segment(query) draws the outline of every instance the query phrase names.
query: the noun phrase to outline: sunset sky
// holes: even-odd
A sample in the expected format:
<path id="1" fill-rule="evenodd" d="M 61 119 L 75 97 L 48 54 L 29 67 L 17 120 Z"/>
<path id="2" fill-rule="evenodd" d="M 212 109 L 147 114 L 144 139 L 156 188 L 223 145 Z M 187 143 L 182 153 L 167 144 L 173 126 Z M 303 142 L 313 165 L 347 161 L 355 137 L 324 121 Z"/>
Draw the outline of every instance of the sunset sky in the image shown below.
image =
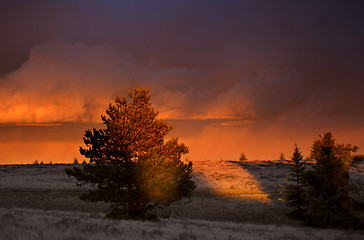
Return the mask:
<path id="1" fill-rule="evenodd" d="M 152 95 L 152 103 L 160 113 L 159 117 L 173 123 L 175 128 L 170 135 L 179 137 L 190 149 L 189 160 L 237 159 L 243 151 L 249 159 L 277 159 L 282 151 L 289 158 L 296 142 L 306 157 L 313 141 L 321 134 L 331 130 L 339 143 L 351 143 L 359 147 L 359 154 L 364 152 L 364 1 L 292 1 L 288 0 L 208 1 L 166 1 L 111 0 L 105 1 L 37 0 L 31 1 L 1 0 L 0 8 L 0 164 L 41 162 L 72 162 L 74 157 L 83 160 L 78 151 L 85 129 L 103 127 L 100 117 L 116 95 L 126 95 L 127 91 L 137 87 L 149 88 Z"/>

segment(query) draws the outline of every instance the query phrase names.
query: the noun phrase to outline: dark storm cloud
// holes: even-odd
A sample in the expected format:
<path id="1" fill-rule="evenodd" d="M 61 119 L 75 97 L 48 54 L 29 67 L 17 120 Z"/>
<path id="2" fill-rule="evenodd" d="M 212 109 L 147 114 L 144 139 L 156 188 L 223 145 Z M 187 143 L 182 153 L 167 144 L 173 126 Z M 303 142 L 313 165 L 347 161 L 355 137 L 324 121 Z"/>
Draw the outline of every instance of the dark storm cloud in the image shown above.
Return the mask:
<path id="1" fill-rule="evenodd" d="M 363 4 L 359 1 L 168 1 L 31 1 L 2 1 L 0 5 L 0 30 L 3 34 L 0 40 L 0 71 L 4 76 L 0 81 L 0 95 L 7 99 L 2 108 L 2 122 L 29 122 L 92 121 L 99 116 L 102 106 L 116 94 L 136 86 L 150 87 L 162 116 L 177 119 L 226 119 L 231 123 L 237 123 L 278 118 L 299 108 L 308 113 L 316 112 L 318 116 L 334 117 L 349 116 L 355 117 L 364 116 L 364 109 L 360 106 L 363 101 L 364 31 Z M 50 41 L 56 35 L 59 39 L 58 43 Z M 51 109 L 49 115 L 42 113 L 44 109 Z"/>
<path id="2" fill-rule="evenodd" d="M 189 60 L 203 65 L 207 63 L 219 65 L 227 60 L 235 62 L 244 54 L 263 59 L 266 54 L 275 56 L 279 53 L 286 56 L 298 54 L 311 53 L 311 51 L 330 52 L 335 49 L 335 54 L 339 51 L 347 52 L 343 47 L 350 48 L 356 45 L 361 46 L 363 20 L 360 2 L 346 1 L 323 1 L 318 3 L 314 1 L 295 2 L 289 1 L 182 1 L 87 1 L 87 4 L 80 1 L 33 1 L 29 3 L 25 1 L 2 1 L 1 14 L 3 22 L 1 31 L 6 33 L 2 39 L 2 47 L 7 44 L 12 50 L 30 48 L 36 43 L 44 42 L 51 35 L 55 33 L 70 41 L 83 41 L 91 44 L 110 43 L 119 47 L 133 49 L 140 57 L 151 55 L 166 64 L 189 64 L 183 61 Z M 213 57 L 206 60 L 206 56 Z"/>
<path id="3" fill-rule="evenodd" d="M 0 8 L 0 163 L 12 163 L 40 161 L 69 162 L 78 154 L 78 148 L 82 143 L 82 134 L 85 129 L 96 127 L 107 105 L 116 94 L 123 95 L 134 87 L 151 88 L 153 105 L 160 111 L 160 117 L 171 120 L 175 125 L 174 134 L 190 147 L 190 159 L 237 159 L 243 150 L 250 159 L 273 159 L 283 152 L 288 156 L 296 141 L 307 154 L 312 140 L 325 131 L 333 131 L 339 142 L 350 142 L 363 148 L 364 93 L 364 7 L 362 1 L 292 1 L 286 0 L 268 1 L 217 1 L 176 1 L 96 0 L 80 1 L 37 0 L 31 1 L 1 0 Z"/>

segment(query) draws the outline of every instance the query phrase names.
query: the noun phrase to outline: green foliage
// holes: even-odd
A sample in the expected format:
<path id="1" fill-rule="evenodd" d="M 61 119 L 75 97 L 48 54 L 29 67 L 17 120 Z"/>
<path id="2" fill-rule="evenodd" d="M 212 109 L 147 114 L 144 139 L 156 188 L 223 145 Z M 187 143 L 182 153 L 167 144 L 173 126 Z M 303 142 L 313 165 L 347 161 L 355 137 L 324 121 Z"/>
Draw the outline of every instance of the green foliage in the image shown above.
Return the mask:
<path id="1" fill-rule="evenodd" d="M 141 89 L 134 89 L 133 93 L 129 92 L 129 99 L 116 97 L 114 105 L 110 104 L 106 112 L 107 116 L 101 116 L 106 128 L 89 130 L 85 131 L 84 140 L 86 148 L 80 147 L 80 153 L 90 160 L 89 163 L 84 163 L 82 169 L 77 167 L 65 170 L 67 174 L 76 178 L 80 184 L 86 184 L 92 186 L 92 190 L 81 196 L 81 199 L 88 201 L 102 201 L 110 203 L 110 210 L 107 214 L 108 217 L 130 219 L 156 219 L 152 211 L 157 206 L 163 206 L 184 197 L 189 197 L 197 185 L 191 180 L 192 162 L 184 163 L 180 160 L 182 155 L 188 153 L 188 148 L 182 143 L 178 143 L 177 137 L 165 142 L 164 138 L 173 127 L 164 121 L 156 119 L 158 113 L 151 107 L 149 90 Z"/>
<path id="2" fill-rule="evenodd" d="M 245 154 L 243 153 L 241 153 L 241 155 L 239 159 L 240 161 L 244 161 L 248 159 L 247 158 Z"/>
<path id="3" fill-rule="evenodd" d="M 324 227 L 356 227 L 352 224 L 354 218 L 349 211 L 353 208 L 352 200 L 349 196 L 349 171 L 351 160 L 351 153 L 357 150 L 356 146 L 353 147 L 349 144 L 337 144 L 331 132 L 328 132 L 315 141 L 312 147 L 310 157 L 314 162 L 313 168 L 305 172 L 302 177 L 304 183 L 307 187 L 307 205 L 306 214 L 308 223 L 315 226 Z"/>
<path id="4" fill-rule="evenodd" d="M 303 159 L 303 156 L 296 144 L 293 155 L 288 162 L 288 167 L 290 172 L 287 180 L 293 184 L 285 186 L 281 186 L 285 189 L 280 193 L 284 196 L 279 200 L 286 201 L 287 205 L 293 208 L 291 215 L 297 218 L 301 218 L 304 216 L 303 207 L 305 202 L 306 196 L 303 185 L 302 180 L 302 175 L 306 168 L 306 163 Z"/>

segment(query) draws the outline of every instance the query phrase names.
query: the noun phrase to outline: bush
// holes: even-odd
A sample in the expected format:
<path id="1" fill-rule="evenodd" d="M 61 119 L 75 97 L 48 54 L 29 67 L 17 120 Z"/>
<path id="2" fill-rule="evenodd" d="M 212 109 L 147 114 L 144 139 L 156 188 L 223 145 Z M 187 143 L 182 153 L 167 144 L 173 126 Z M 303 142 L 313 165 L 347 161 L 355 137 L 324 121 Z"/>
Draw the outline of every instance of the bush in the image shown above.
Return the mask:
<path id="1" fill-rule="evenodd" d="M 283 153 L 281 153 L 279 157 L 279 161 L 281 162 L 285 162 L 286 160 L 286 159 Z"/>
<path id="2" fill-rule="evenodd" d="M 106 112 L 108 116 L 101 116 L 106 128 L 89 130 L 85 131 L 84 140 L 86 148 L 80 147 L 80 153 L 91 161 L 82 165 L 82 169 L 77 167 L 65 170 L 67 174 L 74 177 L 82 184 L 90 185 L 93 189 L 83 195 L 80 198 L 87 201 L 104 201 L 111 204 L 107 216 L 112 218 L 135 219 L 157 219 L 156 215 L 152 211 L 155 207 L 169 204 L 184 197 L 189 197 L 197 185 L 191 180 L 192 162 L 184 163 L 180 160 L 182 155 L 188 153 L 188 148 L 182 143 L 178 143 L 177 137 L 165 142 L 164 138 L 173 127 L 164 121 L 156 119 L 158 113 L 151 107 L 149 90 L 141 89 L 134 89 L 133 93 L 129 93 L 129 99 L 116 97 L 114 105 L 110 104 Z"/>
<path id="3" fill-rule="evenodd" d="M 79 162 L 77 158 L 75 156 L 73 163 L 74 164 L 79 164 Z"/>
<path id="4" fill-rule="evenodd" d="M 242 153 L 239 159 L 240 161 L 244 161 L 248 159 L 247 158 L 245 154 L 243 153 Z"/>

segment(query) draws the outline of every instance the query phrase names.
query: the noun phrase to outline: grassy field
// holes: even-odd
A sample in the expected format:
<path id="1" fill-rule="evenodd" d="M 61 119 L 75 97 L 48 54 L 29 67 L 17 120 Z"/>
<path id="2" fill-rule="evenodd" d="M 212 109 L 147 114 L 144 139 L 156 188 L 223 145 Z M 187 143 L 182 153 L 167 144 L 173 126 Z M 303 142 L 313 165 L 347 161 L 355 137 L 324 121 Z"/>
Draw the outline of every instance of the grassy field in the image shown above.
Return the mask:
<path id="1" fill-rule="evenodd" d="M 108 207 L 102 203 L 86 203 L 77 198 L 87 188 L 77 187 L 74 178 L 68 178 L 64 171 L 67 165 L 0 165 L 0 239 L 363 239 L 364 231 L 323 230 L 304 227 L 301 222 L 293 220 L 286 215 L 291 210 L 278 200 L 281 185 L 286 183 L 287 169 L 283 163 L 267 161 L 221 161 L 195 161 L 193 177 L 198 186 L 190 200 L 184 199 L 162 210 L 161 214 L 170 216 L 160 222 L 120 221 L 115 221 L 104 218 L 104 212 Z M 350 176 L 357 187 L 364 186 L 364 174 L 354 170 Z M 364 197 L 363 190 L 356 197 L 360 198 Z"/>

